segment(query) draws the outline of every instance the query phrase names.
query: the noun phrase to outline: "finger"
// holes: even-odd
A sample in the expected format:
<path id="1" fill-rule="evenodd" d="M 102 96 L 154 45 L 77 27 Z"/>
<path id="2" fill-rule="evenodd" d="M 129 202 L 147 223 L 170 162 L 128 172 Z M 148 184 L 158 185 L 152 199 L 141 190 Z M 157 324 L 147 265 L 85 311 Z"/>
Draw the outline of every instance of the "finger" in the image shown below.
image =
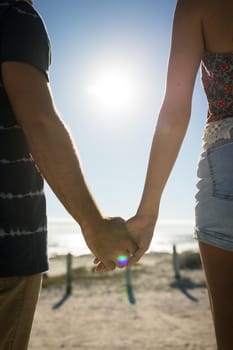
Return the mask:
<path id="1" fill-rule="evenodd" d="M 128 267 L 130 267 L 139 261 L 140 259 L 144 254 L 146 250 L 147 249 L 141 248 L 140 248 L 133 254 L 135 255 L 133 255 L 129 258 Z"/>
<path id="2" fill-rule="evenodd" d="M 98 264 L 100 261 L 101 260 L 97 257 L 95 257 L 93 261 L 94 264 Z"/>
<path id="3" fill-rule="evenodd" d="M 128 244 L 128 250 L 130 254 L 128 255 L 133 255 L 137 252 L 139 248 L 136 243 L 130 240 Z"/>
<path id="4" fill-rule="evenodd" d="M 116 264 L 112 261 L 106 261 L 108 262 L 102 261 L 101 261 L 96 268 L 96 272 L 110 271 L 115 269 L 116 268 Z"/>
<path id="5" fill-rule="evenodd" d="M 116 222 L 121 223 L 125 224 L 125 220 L 121 217 L 111 217 L 112 221 L 116 221 L 114 222 L 118 223 Z"/>
<path id="6" fill-rule="evenodd" d="M 100 262 L 95 269 L 96 272 L 106 272 L 107 271 L 106 268 L 102 262 Z"/>

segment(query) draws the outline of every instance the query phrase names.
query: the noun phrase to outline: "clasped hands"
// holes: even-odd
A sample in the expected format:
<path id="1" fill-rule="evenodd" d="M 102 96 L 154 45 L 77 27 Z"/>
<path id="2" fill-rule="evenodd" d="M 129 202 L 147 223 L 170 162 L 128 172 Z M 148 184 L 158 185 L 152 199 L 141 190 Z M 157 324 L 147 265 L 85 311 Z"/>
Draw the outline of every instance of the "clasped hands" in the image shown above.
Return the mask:
<path id="1" fill-rule="evenodd" d="M 130 267 L 136 263 L 144 254 L 148 249 L 153 235 L 154 223 L 150 223 L 144 218 L 137 215 L 126 221 L 124 219 L 117 217 L 104 219 L 100 227 L 96 227 L 94 232 L 86 238 L 86 242 L 89 248 L 95 256 L 94 263 L 96 266 L 96 272 L 103 272 L 115 269 L 117 267 L 122 267 L 126 266 Z"/>

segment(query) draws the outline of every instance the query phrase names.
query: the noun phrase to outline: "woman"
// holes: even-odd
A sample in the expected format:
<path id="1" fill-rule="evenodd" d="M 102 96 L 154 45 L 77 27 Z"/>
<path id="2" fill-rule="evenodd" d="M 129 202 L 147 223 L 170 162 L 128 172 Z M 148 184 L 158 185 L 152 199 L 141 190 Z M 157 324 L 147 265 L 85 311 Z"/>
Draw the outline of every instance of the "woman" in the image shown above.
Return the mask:
<path id="1" fill-rule="evenodd" d="M 179 0 L 175 11 L 171 50 L 167 78 L 166 93 L 159 116 L 152 146 L 145 185 L 141 201 L 135 216 L 128 221 L 128 229 L 139 246 L 137 253 L 130 259 L 130 265 L 136 262 L 148 248 L 151 241 L 158 214 L 161 195 L 177 156 L 189 122 L 194 84 L 197 72 L 201 63 L 203 83 L 209 104 L 206 127 L 204 131 L 203 150 L 198 167 L 198 192 L 196 196 L 196 236 L 199 241 L 199 245 L 207 282 L 218 347 L 219 350 L 233 349 L 233 228 L 233 20 L 233 0 Z"/>

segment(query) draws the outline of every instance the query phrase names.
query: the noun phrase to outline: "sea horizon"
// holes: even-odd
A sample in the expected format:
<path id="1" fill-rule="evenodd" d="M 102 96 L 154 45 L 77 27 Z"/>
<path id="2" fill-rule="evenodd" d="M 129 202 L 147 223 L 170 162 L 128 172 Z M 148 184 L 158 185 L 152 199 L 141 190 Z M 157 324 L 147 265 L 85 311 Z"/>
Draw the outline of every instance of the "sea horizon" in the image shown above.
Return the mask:
<path id="1" fill-rule="evenodd" d="M 194 237 L 194 222 L 191 220 L 159 220 L 156 226 L 153 238 L 149 249 L 146 253 L 153 252 L 163 252 L 172 253 L 173 249 L 173 245 L 175 245 L 177 252 L 181 252 L 189 250 L 194 251 L 198 251 L 198 244 Z M 55 256 L 64 255 L 70 253 L 76 256 L 86 255 L 91 253 L 85 242 L 79 226 L 75 221 L 69 218 L 48 218 L 48 253 L 50 258 Z"/>

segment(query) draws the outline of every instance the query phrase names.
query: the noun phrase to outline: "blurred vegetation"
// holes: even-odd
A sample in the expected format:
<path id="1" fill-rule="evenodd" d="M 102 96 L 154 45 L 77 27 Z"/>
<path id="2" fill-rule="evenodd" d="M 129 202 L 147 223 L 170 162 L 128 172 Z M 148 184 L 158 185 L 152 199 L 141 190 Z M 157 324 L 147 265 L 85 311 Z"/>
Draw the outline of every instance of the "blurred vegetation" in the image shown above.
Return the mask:
<path id="1" fill-rule="evenodd" d="M 200 269 L 201 267 L 201 261 L 200 254 L 197 252 L 187 251 L 178 255 L 180 269 Z"/>

